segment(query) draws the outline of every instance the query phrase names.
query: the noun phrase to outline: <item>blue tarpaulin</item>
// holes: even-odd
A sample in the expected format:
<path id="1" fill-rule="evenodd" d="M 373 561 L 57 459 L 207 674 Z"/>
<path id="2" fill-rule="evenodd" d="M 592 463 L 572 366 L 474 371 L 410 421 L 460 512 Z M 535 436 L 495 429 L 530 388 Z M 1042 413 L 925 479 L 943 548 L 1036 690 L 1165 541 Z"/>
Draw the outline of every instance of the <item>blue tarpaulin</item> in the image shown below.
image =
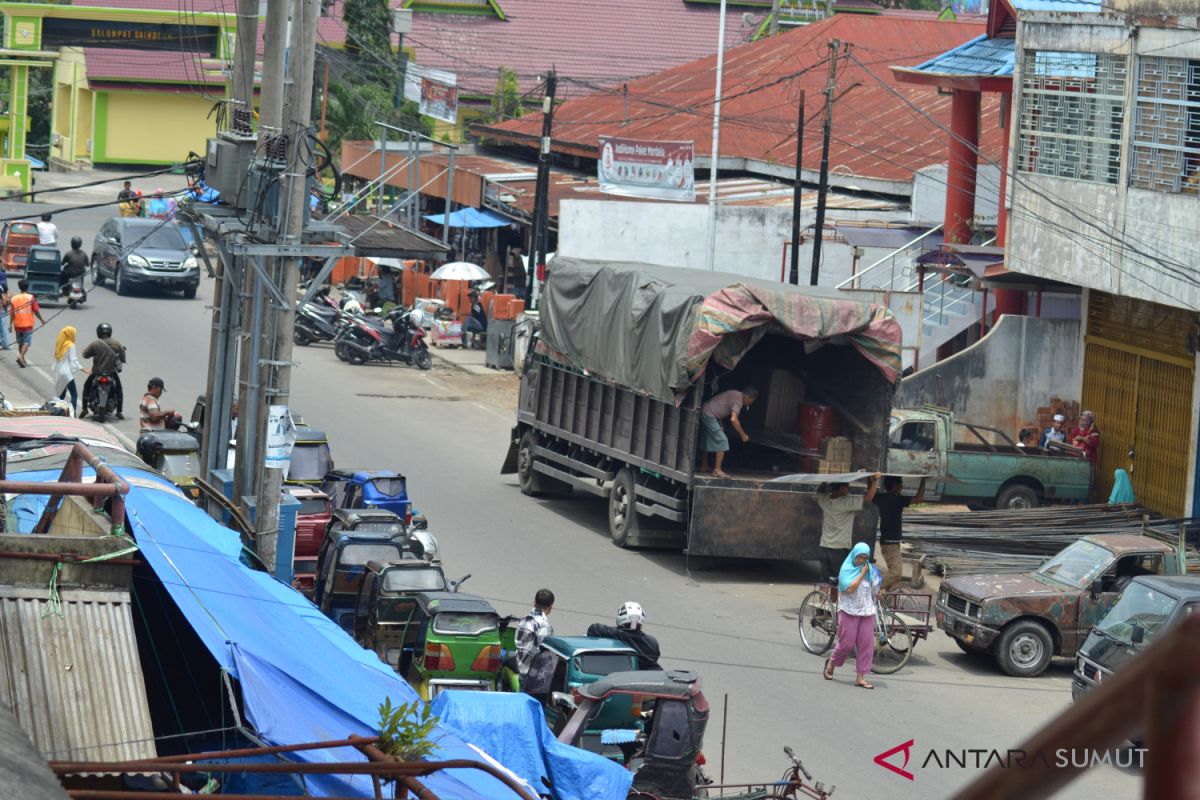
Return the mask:
<path id="1" fill-rule="evenodd" d="M 446 692 L 434 699 L 431 709 L 444 725 L 464 736 L 469 735 L 473 743 L 503 764 L 538 792 L 547 791 L 542 779 L 547 778 L 559 800 L 595 800 L 599 798 L 625 799 L 632 782 L 633 774 L 614 762 L 603 760 L 606 769 L 598 768 L 593 754 L 557 741 L 546 724 L 540 704 L 534 698 L 523 694 L 472 692 Z"/>
<path id="2" fill-rule="evenodd" d="M 163 481 L 139 470 L 117 469 L 132 484 L 126 503 L 130 531 L 146 560 L 216 661 L 239 682 L 246 719 L 267 744 L 279 745 L 374 735 L 379 719 L 378 706 L 388 697 L 395 706 L 418 698 L 414 690 L 373 653 L 362 648 L 299 593 L 262 572 L 250 570 L 239 561 L 241 546 L 238 534 L 220 525 Z M 478 770 L 450 770 L 421 779 L 442 800 L 501 800 L 517 796 L 498 780 Z M 306 778 L 312 795 L 374 796 L 369 776 L 327 776 Z M 449 726 L 439 725 L 437 759 L 480 759 L 480 754 Z M 296 753 L 304 761 L 359 761 L 363 757 L 353 748 Z M 586 758 L 577 774 L 591 781 L 593 773 L 606 773 L 612 765 L 600 757 L 578 751 Z M 21 474 L 21 480 L 54 481 L 59 471 Z M 607 797 L 583 792 L 565 783 L 563 797 Z M 159 483 L 165 488 L 146 488 L 147 481 Z"/>
<path id="3" fill-rule="evenodd" d="M 488 228 L 503 227 L 514 223 L 510 220 L 489 210 L 481 210 L 473 208 L 465 208 L 451 213 L 449 223 L 450 227 L 476 228 Z M 444 214 L 435 214 L 431 215 L 425 215 L 425 219 L 438 225 L 444 225 Z"/>

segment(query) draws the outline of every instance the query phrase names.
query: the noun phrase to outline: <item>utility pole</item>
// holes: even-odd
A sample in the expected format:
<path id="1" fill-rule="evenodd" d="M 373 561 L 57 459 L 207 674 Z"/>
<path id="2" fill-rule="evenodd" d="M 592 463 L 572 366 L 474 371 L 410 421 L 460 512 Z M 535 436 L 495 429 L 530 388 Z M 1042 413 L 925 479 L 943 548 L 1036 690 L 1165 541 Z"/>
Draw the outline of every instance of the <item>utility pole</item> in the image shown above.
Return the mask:
<path id="1" fill-rule="evenodd" d="M 789 284 L 794 285 L 799 285 L 799 252 L 801 228 L 802 172 L 802 161 L 806 106 L 806 93 L 804 89 L 800 90 L 797 129 L 796 159 L 794 183 Z"/>
<path id="2" fill-rule="evenodd" d="M 825 113 L 823 125 L 823 138 L 815 228 L 810 283 L 813 287 L 818 285 L 824 222 L 828 187 L 828 176 L 832 115 L 836 89 L 836 78 L 838 51 L 841 47 L 841 42 L 835 38 L 828 45 L 830 50 L 828 83 L 824 91 L 825 96 Z"/>
<path id="3" fill-rule="evenodd" d="M 719 151 L 721 97 L 723 89 L 723 73 L 727 0 L 721 0 L 719 12 L 720 18 L 719 23 L 718 44 L 713 111 L 713 130 L 709 177 L 708 220 L 706 251 L 706 266 L 710 271 L 715 269 L 716 228 L 717 224 L 717 183 Z"/>
<path id="4" fill-rule="evenodd" d="M 283 133 L 287 138 L 287 167 L 283 175 L 283 189 L 280 194 L 282 223 L 276 243 L 300 250 L 309 193 L 305 162 L 301 154 L 311 133 L 311 116 L 317 22 L 319 14 L 319 0 L 295 0 L 285 87 L 286 105 L 284 109 Z M 264 372 L 274 371 L 271 394 L 264 393 L 264 405 L 288 405 L 295 316 L 301 256 L 288 254 L 275 258 L 281 272 L 280 291 L 286 302 L 275 316 L 273 341 L 265 350 L 270 354 Z M 283 480 L 283 469 L 263 468 L 263 476 L 258 494 L 255 526 L 259 557 L 273 574 L 276 569 L 276 542 L 279 524 L 279 503 Z"/>
<path id="5" fill-rule="evenodd" d="M 768 33 L 769 37 L 774 37 L 778 31 L 778 26 L 781 3 L 781 0 L 773 0 Z"/>
<path id="6" fill-rule="evenodd" d="M 538 279 L 538 268 L 545 262 L 549 238 L 549 223 L 548 219 L 552 129 L 557 79 L 553 67 L 546 76 L 546 87 L 543 102 L 543 125 L 538 160 L 537 178 L 535 185 L 535 201 L 532 249 L 528 282 L 528 295 L 531 309 L 537 309 L 540 292 L 540 287 Z"/>
<path id="7" fill-rule="evenodd" d="M 258 25 L 258 0 L 238 0 L 233 63 L 231 67 L 229 87 L 232 102 L 230 112 L 231 128 L 238 133 L 249 133 L 249 125 L 253 102 L 256 44 Z M 246 127 L 242 130 L 241 124 L 243 120 Z"/>

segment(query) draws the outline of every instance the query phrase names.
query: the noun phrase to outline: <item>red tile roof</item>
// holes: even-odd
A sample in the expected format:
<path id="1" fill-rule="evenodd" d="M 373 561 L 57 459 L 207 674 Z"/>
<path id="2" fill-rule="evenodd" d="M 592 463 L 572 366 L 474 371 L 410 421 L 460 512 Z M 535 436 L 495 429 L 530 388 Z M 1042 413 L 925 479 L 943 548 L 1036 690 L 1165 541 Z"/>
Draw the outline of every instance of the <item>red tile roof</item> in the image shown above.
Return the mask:
<path id="1" fill-rule="evenodd" d="M 716 5 L 689 3 L 677 0 L 500 0 L 506 21 L 489 16 L 416 11 L 411 34 L 405 36 L 405 45 L 413 47 L 418 64 L 450 71 L 459 75 L 459 85 L 469 93 L 490 95 L 494 90 L 500 66 L 517 71 L 523 91 L 537 86 L 537 76 L 554 66 L 560 74 L 602 83 L 649 74 L 716 52 L 719 17 Z M 748 40 L 755 27 L 744 22 L 741 11 L 731 10 L 727 16 L 726 46 Z M 578 88 L 564 87 L 568 92 L 579 93 Z"/>
<path id="2" fill-rule="evenodd" d="M 193 52 L 140 50 L 107 48 L 83 48 L 88 80 L 90 84 L 136 81 L 162 82 L 209 87 L 222 85 L 225 79 L 220 70 L 221 62 L 203 54 Z"/>
<path id="3" fill-rule="evenodd" d="M 807 119 L 804 154 L 805 174 L 817 167 L 821 148 L 820 128 L 829 40 L 838 39 L 852 44 L 852 52 L 867 68 L 845 59 L 839 63 L 830 163 L 834 175 L 908 183 L 916 169 L 945 161 L 948 134 L 908 104 L 930 115 L 942 125 L 949 127 L 950 98 L 934 91 L 896 82 L 889 65 L 919 63 L 984 32 L 981 23 L 943 22 L 892 16 L 836 15 L 829 19 L 726 52 L 720 145 L 720 156 L 756 160 L 764 164 L 794 168 L 797 107 L 800 90 L 806 90 Z M 711 154 L 712 109 L 716 55 L 628 82 L 628 99 L 618 87 L 568 101 L 556 109 L 553 136 L 555 151 L 595 158 L 598 134 L 655 140 L 694 140 L 698 156 Z M 492 126 L 478 126 L 476 130 L 491 138 L 526 144 L 541 133 L 540 113 Z M 997 95 L 984 95 L 981 146 L 986 157 L 994 159 L 1001 153 Z"/>

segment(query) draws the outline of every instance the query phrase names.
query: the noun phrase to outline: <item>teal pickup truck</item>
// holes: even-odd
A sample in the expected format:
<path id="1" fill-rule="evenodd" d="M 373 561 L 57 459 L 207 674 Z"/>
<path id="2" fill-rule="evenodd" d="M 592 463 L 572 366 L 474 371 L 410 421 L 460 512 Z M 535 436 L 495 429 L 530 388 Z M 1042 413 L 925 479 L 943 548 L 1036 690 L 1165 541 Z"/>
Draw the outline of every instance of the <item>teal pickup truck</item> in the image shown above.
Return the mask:
<path id="1" fill-rule="evenodd" d="M 945 476 L 945 480 L 935 480 L 927 486 L 926 498 L 935 501 L 992 505 L 999 509 L 1026 509 L 1051 501 L 1087 501 L 1092 483 L 1092 464 L 1072 448 L 1044 450 L 1017 446 L 1001 431 L 957 420 L 952 412 L 934 407 L 919 409 L 893 409 L 890 420 L 887 472 L 891 474 Z"/>

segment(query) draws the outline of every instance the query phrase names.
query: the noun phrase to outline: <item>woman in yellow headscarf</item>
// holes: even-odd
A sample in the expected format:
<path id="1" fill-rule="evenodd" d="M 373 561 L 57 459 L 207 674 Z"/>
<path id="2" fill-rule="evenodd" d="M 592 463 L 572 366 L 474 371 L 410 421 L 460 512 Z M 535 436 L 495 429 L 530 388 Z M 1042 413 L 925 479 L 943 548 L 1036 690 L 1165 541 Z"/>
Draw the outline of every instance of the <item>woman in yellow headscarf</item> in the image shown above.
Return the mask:
<path id="1" fill-rule="evenodd" d="M 64 399 L 66 394 L 70 392 L 73 415 L 77 416 L 78 406 L 78 391 L 74 377 L 77 372 L 88 372 L 79 360 L 75 348 L 76 330 L 74 326 L 65 326 L 58 335 L 55 345 L 55 364 L 53 374 L 55 385 L 55 391 L 59 399 Z"/>

